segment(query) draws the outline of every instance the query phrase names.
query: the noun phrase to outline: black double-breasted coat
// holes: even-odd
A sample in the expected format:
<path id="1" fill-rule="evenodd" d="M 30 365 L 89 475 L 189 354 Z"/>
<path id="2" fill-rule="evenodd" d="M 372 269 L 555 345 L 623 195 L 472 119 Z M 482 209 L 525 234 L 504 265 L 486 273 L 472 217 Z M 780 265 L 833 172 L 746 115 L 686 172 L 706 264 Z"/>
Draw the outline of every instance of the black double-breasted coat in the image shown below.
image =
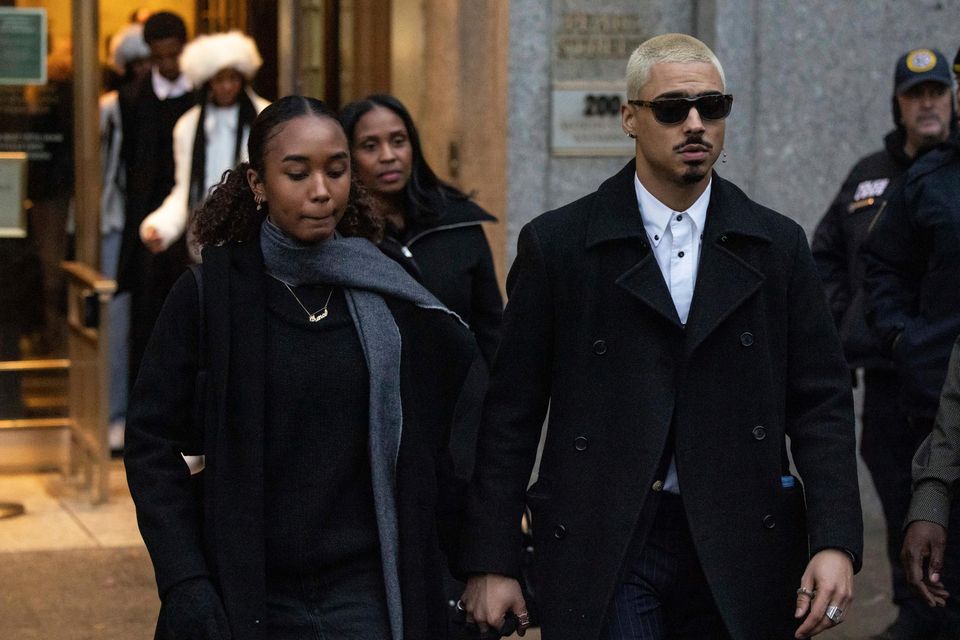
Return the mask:
<path id="1" fill-rule="evenodd" d="M 129 484 L 137 509 L 138 523 L 152 559 L 161 598 L 173 585 L 197 577 L 209 577 L 221 596 L 234 640 L 265 639 L 264 502 L 271 497 L 264 492 L 265 282 L 264 264 L 257 240 L 246 244 L 204 249 L 203 268 L 204 315 L 199 312 L 197 285 L 189 272 L 183 275 L 171 292 L 158 321 L 132 397 L 127 420 L 126 464 Z M 386 298 L 402 338 L 401 367 L 402 432 L 396 467 L 396 505 L 399 535 L 398 566 L 406 639 L 439 638 L 446 633 L 446 608 L 442 588 L 443 552 L 453 553 L 465 488 L 453 476 L 447 440 L 457 404 L 478 402 L 487 373 L 471 333 L 448 314 Z M 180 452 L 206 454 L 206 468 L 191 479 Z M 206 326 L 204 348 L 200 348 L 200 326 Z M 289 375 L 310 375 L 310 371 L 291 371 Z"/>
<path id="2" fill-rule="evenodd" d="M 520 543 L 516 527 L 525 501 L 533 513 L 537 599 L 545 638 L 586 640 L 597 637 L 641 519 L 669 435 L 673 432 L 680 489 L 692 536 L 708 582 L 730 634 L 736 639 L 791 638 L 798 623 L 792 619 L 796 590 L 810 553 L 831 547 L 850 551 L 859 569 L 862 535 L 849 374 L 803 231 L 796 223 L 749 200 L 736 186 L 714 175 L 695 290 L 686 327 L 681 324 L 642 225 L 633 180 L 634 161 L 591 195 L 533 220 L 520 233 L 517 257 L 509 277 L 501 344 L 492 368 L 464 537 L 464 570 L 518 575 Z M 525 493 L 548 405 L 549 416 L 538 481 Z M 790 475 L 787 437 L 803 483 L 786 489 L 781 477 Z"/>

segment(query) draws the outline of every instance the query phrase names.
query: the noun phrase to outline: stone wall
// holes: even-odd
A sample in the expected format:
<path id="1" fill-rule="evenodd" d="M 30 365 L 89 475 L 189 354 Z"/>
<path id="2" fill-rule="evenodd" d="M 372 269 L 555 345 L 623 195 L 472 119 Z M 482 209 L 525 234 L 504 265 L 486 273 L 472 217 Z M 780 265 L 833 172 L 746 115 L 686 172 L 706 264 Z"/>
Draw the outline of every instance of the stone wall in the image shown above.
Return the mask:
<path id="1" fill-rule="evenodd" d="M 574 79 L 622 81 L 626 60 L 557 60 L 554 43 L 565 12 L 638 13 L 647 36 L 672 31 L 692 33 L 712 46 L 724 66 L 729 89 L 735 96 L 734 111 L 727 124 L 726 162 L 717 166 L 718 173 L 736 182 L 753 198 L 797 220 L 811 233 L 856 158 L 881 147 L 883 135 L 892 128 L 890 100 L 894 65 L 898 56 L 911 48 L 930 46 L 941 49 L 951 61 L 959 45 L 960 0 L 937 0 L 849 2 L 844 0 L 807 0 L 803 2 L 772 2 L 761 0 L 511 0 L 510 9 L 508 168 L 508 256 L 512 257 L 520 227 L 540 213 L 587 194 L 624 164 L 624 158 L 552 157 L 549 146 L 551 82 Z"/>

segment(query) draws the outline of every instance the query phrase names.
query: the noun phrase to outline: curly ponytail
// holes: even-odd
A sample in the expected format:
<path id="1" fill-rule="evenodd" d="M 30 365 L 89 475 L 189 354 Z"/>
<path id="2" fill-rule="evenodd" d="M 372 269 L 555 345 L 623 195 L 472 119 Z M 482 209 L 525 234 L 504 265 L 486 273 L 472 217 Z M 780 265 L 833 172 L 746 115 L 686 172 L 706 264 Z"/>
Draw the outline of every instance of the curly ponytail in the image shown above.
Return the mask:
<path id="1" fill-rule="evenodd" d="M 266 214 L 265 210 L 258 210 L 246 176 L 250 163 L 242 162 L 235 168 L 225 172 L 219 184 L 213 188 L 206 200 L 196 212 L 193 224 L 193 233 L 198 244 L 202 246 L 212 246 L 251 240 L 259 233 L 260 226 Z"/>

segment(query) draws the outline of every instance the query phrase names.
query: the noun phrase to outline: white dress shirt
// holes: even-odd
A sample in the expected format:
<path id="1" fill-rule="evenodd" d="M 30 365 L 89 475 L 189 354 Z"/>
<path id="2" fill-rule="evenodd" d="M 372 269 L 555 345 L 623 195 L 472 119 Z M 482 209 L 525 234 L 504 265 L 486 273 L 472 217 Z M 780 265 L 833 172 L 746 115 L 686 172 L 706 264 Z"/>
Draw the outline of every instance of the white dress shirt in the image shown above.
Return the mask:
<path id="1" fill-rule="evenodd" d="M 712 186 L 712 178 L 700 197 L 685 211 L 675 211 L 650 194 L 635 174 L 635 187 L 642 221 L 653 252 L 673 301 L 681 323 L 686 324 L 697 278 L 702 237 Z M 663 490 L 679 494 L 675 457 L 671 460 Z"/>
<path id="2" fill-rule="evenodd" d="M 157 68 L 153 67 L 151 71 L 151 77 L 152 87 L 158 99 L 163 100 L 180 97 L 193 90 L 192 84 L 186 76 L 181 73 L 176 80 L 172 81 L 161 75 Z"/>

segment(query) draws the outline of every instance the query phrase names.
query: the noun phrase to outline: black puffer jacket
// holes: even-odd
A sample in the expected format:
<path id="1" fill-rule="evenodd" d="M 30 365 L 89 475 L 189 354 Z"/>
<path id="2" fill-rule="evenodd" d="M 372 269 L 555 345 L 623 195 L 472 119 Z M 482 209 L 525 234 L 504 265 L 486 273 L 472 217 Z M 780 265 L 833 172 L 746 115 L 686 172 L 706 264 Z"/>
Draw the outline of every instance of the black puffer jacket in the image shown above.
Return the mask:
<path id="1" fill-rule="evenodd" d="M 908 415 L 930 417 L 935 415 L 952 345 L 960 332 L 960 145 L 954 140 L 927 154 L 913 165 L 899 185 L 891 192 L 886 208 L 881 212 L 864 246 L 865 274 L 864 285 L 868 300 L 867 317 L 885 351 L 891 354 L 901 378 L 904 408 Z"/>
<path id="2" fill-rule="evenodd" d="M 874 335 L 867 325 L 865 317 L 863 283 L 864 269 L 859 250 L 867 236 L 871 224 L 884 203 L 892 182 L 908 170 L 913 160 L 903 152 L 904 138 L 902 131 L 898 129 L 890 132 L 884 139 L 884 149 L 863 157 L 855 164 L 826 213 L 816 228 L 811 247 L 843 344 L 845 356 L 850 367 L 892 368 L 890 360 L 881 354 Z"/>

